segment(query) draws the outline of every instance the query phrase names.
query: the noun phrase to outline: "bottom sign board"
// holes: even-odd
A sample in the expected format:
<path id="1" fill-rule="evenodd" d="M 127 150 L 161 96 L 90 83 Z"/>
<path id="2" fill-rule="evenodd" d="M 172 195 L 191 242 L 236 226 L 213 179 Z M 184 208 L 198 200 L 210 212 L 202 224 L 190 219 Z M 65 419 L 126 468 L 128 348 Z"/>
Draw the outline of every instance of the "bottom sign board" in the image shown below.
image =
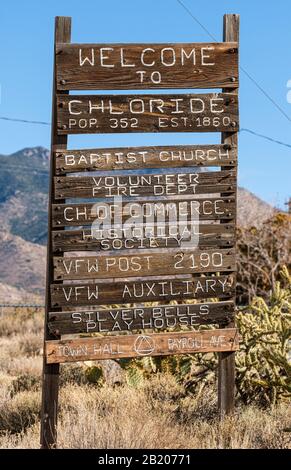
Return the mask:
<path id="1" fill-rule="evenodd" d="M 213 352 L 234 351 L 239 348 L 239 334 L 236 328 L 205 330 L 199 331 L 153 334 L 147 335 L 143 334 L 137 335 L 124 335 L 62 340 L 53 340 L 45 342 L 45 354 L 47 363 L 59 363 L 95 360 L 125 358 L 151 356 L 164 356 L 168 355 Z"/>

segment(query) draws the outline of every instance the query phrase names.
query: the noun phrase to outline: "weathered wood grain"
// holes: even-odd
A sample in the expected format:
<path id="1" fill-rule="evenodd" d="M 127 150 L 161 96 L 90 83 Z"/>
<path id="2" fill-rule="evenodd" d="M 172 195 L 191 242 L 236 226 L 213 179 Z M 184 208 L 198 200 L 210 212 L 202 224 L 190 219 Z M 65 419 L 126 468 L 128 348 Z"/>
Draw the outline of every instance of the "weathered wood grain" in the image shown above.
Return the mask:
<path id="1" fill-rule="evenodd" d="M 192 249 L 178 249 L 180 250 L 156 251 L 153 253 L 147 251 L 132 255 L 126 254 L 111 254 L 114 252 L 105 253 L 101 256 L 69 257 L 54 257 L 54 280 L 60 280 L 103 279 L 115 277 L 120 278 L 175 274 L 185 274 L 196 273 L 234 271 L 235 265 L 235 253 L 233 249 L 210 249 L 206 250 Z"/>
<path id="2" fill-rule="evenodd" d="M 53 227 L 56 228 L 66 226 L 77 226 L 90 225 L 94 222 L 99 223 L 98 229 L 102 221 L 103 226 L 134 224 L 147 224 L 150 226 L 154 223 L 162 224 L 170 221 L 173 225 L 176 221 L 178 222 L 208 220 L 233 219 L 236 211 L 236 206 L 235 197 L 220 197 L 192 199 L 150 200 L 137 200 L 133 202 L 106 202 L 78 204 L 54 204 L 52 208 L 53 216 Z"/>
<path id="3" fill-rule="evenodd" d="M 233 412 L 235 399 L 235 354 L 230 352 L 223 352 L 218 355 L 218 403 L 220 418 L 223 419 L 225 415 Z M 239 15 L 231 14 L 225 14 L 223 20 L 223 41 L 236 40 L 239 44 Z M 227 145 L 234 146 L 237 153 L 238 145 L 238 135 L 236 131 L 231 133 L 227 132 L 222 134 L 221 138 L 221 142 Z M 238 89 L 234 87 L 233 93 L 238 95 Z M 234 327 L 234 322 L 230 321 L 228 327 Z M 226 220 L 222 220 L 222 223 L 226 223 Z M 235 218 L 235 224 L 236 222 L 236 216 Z"/>
<path id="4" fill-rule="evenodd" d="M 236 162 L 236 149 L 228 145 L 181 145 L 179 146 L 135 147 L 117 148 L 105 148 L 74 150 L 74 149 L 66 151 L 61 150 L 57 150 L 54 154 L 56 170 L 56 175 L 84 171 L 109 171 L 113 170 L 163 168 L 187 167 L 200 166 L 222 166 L 234 165 Z"/>
<path id="5" fill-rule="evenodd" d="M 162 305 L 151 307 L 145 307 L 141 306 L 132 308 L 104 309 L 69 312 L 51 312 L 49 316 L 49 327 L 52 334 L 58 335 L 82 333 L 92 333 L 96 332 L 105 333 L 112 332 L 131 331 L 143 329 L 158 330 L 162 331 L 171 328 L 180 328 L 189 327 L 200 324 L 216 324 L 223 325 L 234 318 L 234 302 L 230 301 L 198 304 Z"/>
<path id="6" fill-rule="evenodd" d="M 236 43 L 190 43 L 186 44 L 67 44 L 59 45 L 56 53 L 58 89 L 63 90 L 118 89 L 167 88 L 223 88 L 238 86 L 238 51 Z"/>
<path id="7" fill-rule="evenodd" d="M 44 356 L 43 358 L 42 385 L 41 426 L 40 433 L 40 443 L 42 449 L 48 449 L 56 446 L 57 436 L 58 393 L 59 389 L 59 364 L 47 364 Z M 57 131 L 57 109 L 56 92 L 57 88 L 56 65 L 56 48 L 58 43 L 69 43 L 71 39 L 71 18 L 67 17 L 55 17 L 54 54 L 53 85 L 52 102 L 51 152 L 51 156 L 57 148 L 63 150 L 67 149 L 67 136 L 60 136 Z M 44 333 L 44 341 L 51 339 L 51 333 L 48 327 L 48 314 L 51 309 L 51 296 L 50 285 L 53 279 L 52 244 L 51 234 L 52 228 L 52 205 L 54 202 L 53 177 L 55 174 L 55 161 L 51 157 L 50 164 L 49 193 L 48 208 L 48 222 L 47 255 L 46 288 L 45 310 Z M 62 91 L 63 96 L 69 93 L 66 91 Z"/>
<path id="8" fill-rule="evenodd" d="M 126 335 L 86 338 L 79 339 L 47 341 L 45 347 L 45 354 L 47 363 L 57 363 L 107 359 L 152 356 L 161 356 L 183 354 L 190 354 L 195 352 L 232 351 L 239 349 L 239 334 L 237 329 L 232 329 L 223 329 L 196 331 L 181 333 L 167 333 L 144 335 Z"/>
<path id="9" fill-rule="evenodd" d="M 189 223 L 175 226 L 167 224 L 163 227 L 156 224 L 148 227 L 144 226 L 137 227 L 133 230 L 119 229 L 120 228 L 96 231 L 90 229 L 58 231 L 52 231 L 53 245 L 53 252 L 85 251 L 89 250 L 100 251 L 132 249 L 151 249 L 180 247 L 181 243 L 193 240 L 200 247 L 229 247 L 234 244 L 235 228 L 234 224 L 200 224 L 198 225 Z"/>
<path id="10" fill-rule="evenodd" d="M 151 301 L 161 302 L 197 299 L 205 299 L 215 298 L 228 299 L 235 295 L 235 274 L 218 276 L 184 276 L 178 279 L 169 277 L 160 279 L 155 277 L 145 280 L 132 280 L 126 279 L 124 282 L 109 280 L 105 282 L 83 283 L 75 283 L 51 284 L 52 307 L 57 308 L 61 307 L 72 308 L 82 306 L 107 305 L 118 304 L 127 304 Z"/>
<path id="11" fill-rule="evenodd" d="M 213 93 L 211 94 L 179 94 L 171 95 L 167 94 L 153 95 L 78 95 L 58 96 L 58 133 L 63 134 L 108 133 L 156 132 L 211 132 L 234 131 L 238 130 L 238 101 L 236 93 Z"/>
<path id="12" fill-rule="evenodd" d="M 182 173 L 154 173 L 150 174 L 146 173 L 142 173 L 135 175 L 101 176 L 73 176 L 55 177 L 54 181 L 55 193 L 55 199 L 72 198 L 105 198 L 118 196 L 127 197 L 177 196 L 218 193 L 235 191 L 235 176 L 233 171 L 221 171 Z"/>

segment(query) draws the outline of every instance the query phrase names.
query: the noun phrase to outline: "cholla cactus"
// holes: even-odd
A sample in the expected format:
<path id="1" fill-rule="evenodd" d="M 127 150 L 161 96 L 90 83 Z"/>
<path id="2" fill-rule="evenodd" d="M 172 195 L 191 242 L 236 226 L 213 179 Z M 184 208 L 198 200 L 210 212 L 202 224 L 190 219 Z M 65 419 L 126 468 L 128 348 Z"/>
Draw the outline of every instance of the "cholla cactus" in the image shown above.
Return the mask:
<path id="1" fill-rule="evenodd" d="M 246 312 L 240 312 L 237 316 L 237 325 L 240 331 L 242 338 L 240 350 L 236 355 L 237 374 L 236 379 L 237 390 L 244 402 L 256 401 L 262 404 L 272 404 L 283 398 L 291 397 L 291 279 L 287 268 L 283 268 L 281 272 L 287 287 L 283 289 L 277 281 L 268 305 L 263 299 L 258 297 L 253 300 Z"/>
<path id="2" fill-rule="evenodd" d="M 236 385 L 238 393 L 245 403 L 254 402 L 263 405 L 273 404 L 280 399 L 286 399 L 291 396 L 291 277 L 285 266 L 281 272 L 284 288 L 277 282 L 268 303 L 260 297 L 256 297 L 247 309 L 237 314 L 237 323 L 241 336 L 240 351 L 236 353 Z M 175 376 L 179 382 L 196 393 L 203 387 L 214 382 L 217 366 L 217 354 L 195 354 L 191 355 L 161 358 L 147 358 L 124 361 L 123 366 L 126 370 L 129 384 L 136 386 L 153 373 L 169 373 Z"/>
<path id="3" fill-rule="evenodd" d="M 254 402 L 263 405 L 273 404 L 280 399 L 291 398 L 291 277 L 286 266 L 281 271 L 282 285 L 277 281 L 267 303 L 262 297 L 255 297 L 248 308 L 238 313 L 235 319 L 241 336 L 240 350 L 236 354 L 236 385 L 238 393 L 245 403 Z M 122 359 L 117 362 L 124 370 L 128 384 L 138 386 L 153 373 L 166 373 L 175 376 L 178 382 L 184 385 L 185 390 L 189 389 L 197 395 L 208 385 L 214 383 L 217 371 L 217 354 L 209 353 L 178 356 L 160 357 L 146 357 L 139 359 Z M 201 326 L 203 330 L 212 326 Z"/>

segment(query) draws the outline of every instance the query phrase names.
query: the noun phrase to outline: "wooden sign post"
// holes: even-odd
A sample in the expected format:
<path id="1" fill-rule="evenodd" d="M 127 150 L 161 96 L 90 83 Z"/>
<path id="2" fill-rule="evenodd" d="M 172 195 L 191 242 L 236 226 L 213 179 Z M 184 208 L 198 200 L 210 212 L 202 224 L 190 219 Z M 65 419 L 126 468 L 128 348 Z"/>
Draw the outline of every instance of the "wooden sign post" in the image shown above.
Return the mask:
<path id="1" fill-rule="evenodd" d="M 41 435 L 41 448 L 56 447 L 59 376 L 59 364 L 67 362 L 213 352 L 219 353 L 218 382 L 218 400 L 221 417 L 233 409 L 234 397 L 234 351 L 238 349 L 238 334 L 234 322 L 235 298 L 235 246 L 237 167 L 238 95 L 238 15 L 224 15 L 224 43 L 162 44 L 71 44 L 71 18 L 56 17 L 49 214 Z M 107 133 L 128 133 L 133 132 L 222 132 L 222 144 L 123 148 L 83 149 L 67 149 L 68 134 Z M 187 93 L 169 94 L 68 94 L 72 90 L 122 90 L 160 89 L 188 89 Z M 189 93 L 189 89 L 223 88 L 221 93 Z M 199 325 L 219 325 L 214 329 L 198 329 Z M 153 306 L 143 306 L 146 301 L 156 302 Z"/>

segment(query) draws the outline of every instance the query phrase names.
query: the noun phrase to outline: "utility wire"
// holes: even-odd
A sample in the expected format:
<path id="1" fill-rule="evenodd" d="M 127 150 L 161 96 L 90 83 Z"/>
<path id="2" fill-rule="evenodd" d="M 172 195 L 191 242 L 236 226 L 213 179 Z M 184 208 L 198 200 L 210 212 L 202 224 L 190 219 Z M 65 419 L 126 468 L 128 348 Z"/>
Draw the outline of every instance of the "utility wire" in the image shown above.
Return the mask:
<path id="1" fill-rule="evenodd" d="M 259 90 L 281 113 L 288 121 L 291 121 L 290 117 L 287 114 L 276 102 L 263 88 L 248 72 L 248 71 L 240 65 L 240 69 L 247 77 Z M 181 0 L 177 0 L 177 2 L 189 15 L 204 31 L 210 38 L 216 42 L 218 42 L 218 40 L 198 19 Z M 241 128 L 239 132 L 246 132 L 258 137 L 288 148 L 291 148 L 291 144 L 286 143 L 262 134 L 247 128 Z M 4 120 L 16 122 L 20 122 L 34 124 L 45 125 L 50 126 L 50 122 L 40 121 L 24 120 L 24 119 L 11 118 L 0 116 L 0 120 Z"/>
<path id="2" fill-rule="evenodd" d="M 270 137 L 247 128 L 242 128 L 238 131 L 241 132 L 246 132 L 262 139 L 267 140 L 273 143 L 290 148 L 291 148 L 291 144 L 284 142 L 274 138 Z M 38 124 L 50 125 L 50 123 L 39 121 L 20 120 L 18 119 L 6 118 L 0 117 L 0 119 L 5 119 L 10 121 L 25 122 L 25 123 Z M 23 171 L 27 171 L 26 170 L 30 172 L 32 170 L 28 170 L 27 167 L 23 167 Z M 9 168 L 1 168 L 1 172 L 2 170 L 6 170 Z M 45 174 L 45 170 L 38 170 L 38 172 L 39 172 L 43 171 Z"/>
<path id="3" fill-rule="evenodd" d="M 270 137 L 256 132 L 250 129 L 246 128 L 242 128 L 241 127 L 240 132 L 246 132 L 251 134 L 255 136 L 272 142 L 285 147 L 291 148 L 291 144 L 286 143 Z"/>
<path id="4" fill-rule="evenodd" d="M 5 116 L 0 116 L 0 119 L 3 120 L 16 122 L 29 123 L 34 124 L 45 125 L 49 126 L 52 125 L 48 122 L 40 121 L 34 121 L 22 119 L 15 118 L 3 117 Z"/>
<path id="5" fill-rule="evenodd" d="M 238 131 L 241 132 L 246 132 L 251 134 L 262 139 L 264 139 L 282 146 L 284 146 L 288 148 L 291 148 L 291 144 L 286 143 L 276 139 L 257 132 L 247 128 L 242 128 Z M 33 124 L 47 125 L 50 126 L 51 124 L 47 122 L 26 120 L 14 118 L 0 117 L 0 120 L 6 120 L 15 122 L 21 122 Z M 27 169 L 27 167 L 26 166 L 23 170 Z M 179 1 L 181 0 L 176 0 Z M 2 170 L 4 169 L 3 167 Z"/>
<path id="6" fill-rule="evenodd" d="M 291 118 L 288 115 L 276 101 L 270 96 L 254 78 L 241 66 L 240 67 L 240 68 L 249 79 L 261 92 L 277 109 L 289 122 L 291 122 Z"/>
<path id="7" fill-rule="evenodd" d="M 216 42 L 218 42 L 217 38 L 214 36 L 212 34 L 200 21 L 196 18 L 188 8 L 181 0 L 177 0 L 177 1 L 184 9 L 192 18 L 206 33 L 208 36 Z"/>
<path id="8" fill-rule="evenodd" d="M 255 78 L 251 76 L 247 70 L 244 67 L 240 66 L 240 69 L 247 77 L 258 89 L 277 109 L 290 123 L 291 119 L 288 115 L 281 107 L 255 79 Z M 189 9 L 182 1 L 183 0 L 176 0 L 177 2 L 204 31 L 210 38 L 216 42 L 218 42 L 217 38 L 197 19 Z"/>
<path id="9" fill-rule="evenodd" d="M 285 111 L 281 107 L 252 76 L 248 72 L 244 67 L 240 66 L 240 69 L 247 77 L 259 90 L 277 109 L 290 123 L 291 119 Z M 216 42 L 218 42 L 217 38 L 198 20 L 184 3 L 180 0 L 176 0 L 179 4 L 190 16 L 204 31 L 210 38 Z M 19 122 L 34 124 L 45 125 L 49 126 L 52 125 L 48 122 L 42 121 L 35 121 L 15 118 L 11 118 L 3 116 L 0 116 L 0 120 L 4 120 L 8 121 Z M 286 145 L 288 148 L 291 145 L 277 141 L 266 136 L 260 135 L 252 131 L 253 134 L 280 144 L 281 145 Z"/>

